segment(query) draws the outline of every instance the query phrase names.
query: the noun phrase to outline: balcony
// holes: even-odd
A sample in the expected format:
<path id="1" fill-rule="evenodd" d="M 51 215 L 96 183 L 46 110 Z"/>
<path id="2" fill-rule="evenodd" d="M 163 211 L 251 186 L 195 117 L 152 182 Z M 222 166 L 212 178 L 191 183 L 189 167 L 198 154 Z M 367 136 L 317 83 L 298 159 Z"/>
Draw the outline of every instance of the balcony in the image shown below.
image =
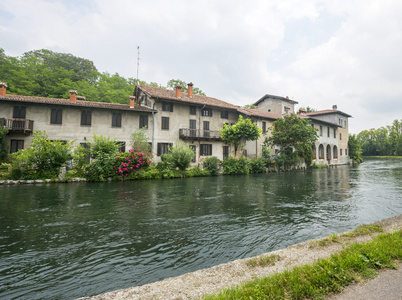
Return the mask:
<path id="1" fill-rule="evenodd" d="M 179 137 L 182 139 L 196 140 L 200 139 L 201 140 L 210 140 L 221 141 L 221 137 L 219 131 L 204 130 L 192 129 L 180 129 L 179 133 Z"/>
<path id="2" fill-rule="evenodd" d="M 2 127 L 6 127 L 8 129 L 9 133 L 21 133 L 27 135 L 28 135 L 32 134 L 33 130 L 33 125 L 34 121 L 33 120 L 23 119 L 11 118 L 13 119 L 2 118 L 0 121 L 1 121 L 1 125 Z"/>

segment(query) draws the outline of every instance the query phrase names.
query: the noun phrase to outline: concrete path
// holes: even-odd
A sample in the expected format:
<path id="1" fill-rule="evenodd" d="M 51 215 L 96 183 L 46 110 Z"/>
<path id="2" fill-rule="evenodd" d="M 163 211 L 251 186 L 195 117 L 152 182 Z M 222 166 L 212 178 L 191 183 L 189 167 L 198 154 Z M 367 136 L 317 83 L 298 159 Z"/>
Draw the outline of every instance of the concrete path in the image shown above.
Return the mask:
<path id="1" fill-rule="evenodd" d="M 328 300 L 402 300 L 402 262 L 396 270 L 387 270 L 382 272 L 375 278 L 365 282 L 361 283 L 354 284 L 344 289 L 344 291 L 340 294 L 326 298 Z"/>

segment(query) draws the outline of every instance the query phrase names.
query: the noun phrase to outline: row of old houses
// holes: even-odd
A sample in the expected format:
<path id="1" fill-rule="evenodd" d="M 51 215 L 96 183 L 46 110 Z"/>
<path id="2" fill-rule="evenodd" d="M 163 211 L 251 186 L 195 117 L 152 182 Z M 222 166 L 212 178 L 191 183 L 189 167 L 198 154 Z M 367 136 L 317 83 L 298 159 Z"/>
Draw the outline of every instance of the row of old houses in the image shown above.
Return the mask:
<path id="1" fill-rule="evenodd" d="M 244 153 L 248 157 L 260 156 L 265 138 L 269 133 L 268 129 L 276 119 L 281 118 L 286 114 L 295 113 L 295 105 L 299 103 L 288 98 L 267 94 L 254 103 L 255 109 L 240 107 L 215 98 L 193 94 L 193 83 L 188 83 L 188 93 L 183 92 L 179 86 L 172 90 L 144 85 L 136 85 L 133 96 L 129 96 L 126 104 L 87 101 L 74 90 L 70 90 L 70 99 L 49 98 L 7 94 L 7 83 L 0 82 L 0 111 L 1 125 L 9 129 L 7 140 L 10 154 L 30 146 L 33 131 L 45 130 L 50 140 L 73 140 L 85 147 L 87 139 L 91 139 L 94 134 L 109 135 L 119 143 L 121 151 L 127 151 L 129 147 L 131 132 L 141 128 L 146 128 L 154 159 L 158 161 L 161 155 L 167 152 L 170 145 L 182 141 L 190 146 L 195 152 L 195 163 L 202 162 L 205 156 L 215 156 L 222 160 L 231 154 L 230 145 L 225 144 L 220 138 L 219 129 L 223 128 L 223 124 L 235 124 L 240 115 L 253 121 L 262 129 L 263 135 L 256 141 L 247 142 Z M 317 163 L 334 165 L 348 163 L 348 120 L 351 116 L 334 107 L 330 109 L 308 113 L 300 110 L 296 113 L 301 117 L 311 120 L 313 126 L 319 130 L 319 137 L 314 149 L 314 158 Z"/>

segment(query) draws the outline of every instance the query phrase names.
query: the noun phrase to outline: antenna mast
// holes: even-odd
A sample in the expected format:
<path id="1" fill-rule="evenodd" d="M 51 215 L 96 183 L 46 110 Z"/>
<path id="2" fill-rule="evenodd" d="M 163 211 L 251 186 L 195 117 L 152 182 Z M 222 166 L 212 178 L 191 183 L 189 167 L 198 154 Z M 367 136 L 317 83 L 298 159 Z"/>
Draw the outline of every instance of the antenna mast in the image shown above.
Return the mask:
<path id="1" fill-rule="evenodd" d="M 140 53 L 139 51 L 140 47 L 138 45 L 137 48 L 137 53 L 138 51 L 137 60 L 137 85 L 139 82 L 139 62 L 140 58 L 139 57 Z"/>

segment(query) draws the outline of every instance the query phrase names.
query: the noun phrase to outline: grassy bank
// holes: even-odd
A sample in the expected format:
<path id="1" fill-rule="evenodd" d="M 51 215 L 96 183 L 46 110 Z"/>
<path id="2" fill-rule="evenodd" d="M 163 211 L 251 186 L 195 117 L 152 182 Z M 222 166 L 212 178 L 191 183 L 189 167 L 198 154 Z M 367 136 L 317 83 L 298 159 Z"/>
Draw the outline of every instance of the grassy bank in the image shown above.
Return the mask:
<path id="1" fill-rule="evenodd" d="M 378 270 L 386 268 L 395 268 L 395 262 L 402 261 L 402 229 L 392 233 L 379 235 L 373 240 L 369 242 L 347 246 L 340 252 L 325 259 L 319 259 L 315 264 L 308 264 L 266 277 L 257 279 L 233 288 L 223 290 L 217 294 L 204 296 L 205 299 L 322 299 L 327 295 L 339 292 L 349 284 L 376 276 Z M 346 235 L 333 235 L 322 243 L 313 243 L 310 247 L 324 247 L 331 243 L 339 243 L 358 235 L 362 235 L 377 231 L 381 231 L 381 227 L 371 226 L 363 226 Z M 270 257 L 266 259 L 267 264 L 274 264 L 280 257 Z M 266 262 L 251 262 L 256 267 L 263 267 Z"/>

